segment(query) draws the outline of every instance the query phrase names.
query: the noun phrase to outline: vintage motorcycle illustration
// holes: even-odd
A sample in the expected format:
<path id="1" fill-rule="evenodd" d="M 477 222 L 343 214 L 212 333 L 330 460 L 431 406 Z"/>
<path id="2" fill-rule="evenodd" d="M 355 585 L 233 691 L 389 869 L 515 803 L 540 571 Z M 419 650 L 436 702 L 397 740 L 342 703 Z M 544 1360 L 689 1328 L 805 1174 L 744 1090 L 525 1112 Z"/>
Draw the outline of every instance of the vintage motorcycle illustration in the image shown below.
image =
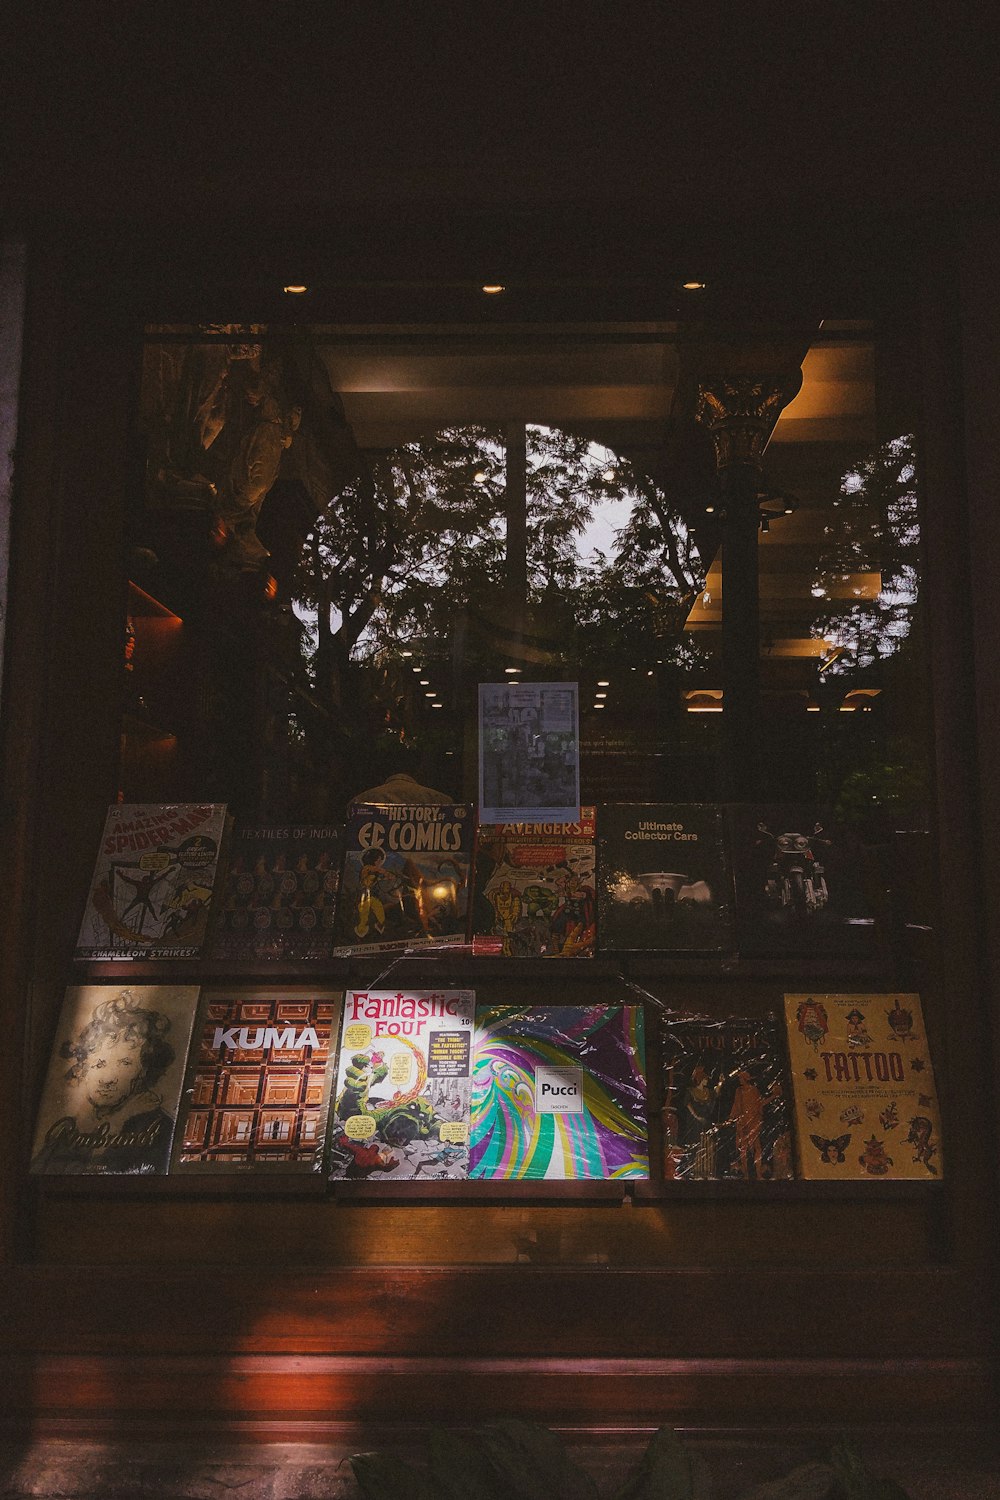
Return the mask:
<path id="1" fill-rule="evenodd" d="M 805 919 L 825 907 L 829 899 L 825 868 L 820 859 L 819 850 L 830 845 L 830 841 L 822 837 L 824 828 L 817 822 L 811 834 L 796 832 L 773 833 L 763 822 L 758 825 L 759 843 L 769 843 L 769 860 L 764 891 L 768 904 L 780 910 L 792 909 L 798 917 Z"/>

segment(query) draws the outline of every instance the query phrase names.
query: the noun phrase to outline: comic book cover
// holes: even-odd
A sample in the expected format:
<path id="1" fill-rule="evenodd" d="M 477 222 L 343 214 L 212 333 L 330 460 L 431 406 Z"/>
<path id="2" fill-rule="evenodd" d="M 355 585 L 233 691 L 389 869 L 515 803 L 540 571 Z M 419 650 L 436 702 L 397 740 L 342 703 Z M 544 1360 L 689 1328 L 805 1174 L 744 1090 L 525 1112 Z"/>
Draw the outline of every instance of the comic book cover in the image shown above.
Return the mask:
<path id="1" fill-rule="evenodd" d="M 354 991 L 346 993 L 330 1144 L 331 1179 L 422 1180 L 465 1178 L 468 1174 L 470 1080 L 475 998 L 469 990 L 413 991 Z"/>
<path id="2" fill-rule="evenodd" d="M 507 957 L 592 957 L 595 949 L 596 925 L 595 865 L 595 808 L 586 806 L 580 809 L 580 820 L 570 823 L 510 823 L 481 825 L 477 831 L 474 873 L 473 920 L 473 945 L 476 955 L 501 955 Z"/>
<path id="3" fill-rule="evenodd" d="M 598 818 L 599 884 L 597 893 L 601 951 L 718 951 L 731 945 L 729 876 L 724 855 L 722 813 L 718 806 L 693 804 L 619 804 L 600 807 Z"/>
<path id="4" fill-rule="evenodd" d="M 479 684 L 479 823 L 577 821 L 580 809 L 578 684 L 574 682 L 507 682 Z"/>
<path id="5" fill-rule="evenodd" d="M 524 1007 L 500 1004 L 478 1012 L 473 1078 L 470 1177 L 480 1179 L 644 1179 L 649 1176 L 643 1010 L 638 1006 L 609 1005 Z"/>
<path id="6" fill-rule="evenodd" d="M 790 1178 L 793 1174 L 790 1119 L 780 1028 L 777 1018 L 712 1018 L 667 1012 L 662 1027 L 664 1176 L 668 1180 L 739 1180 L 763 1182 Z"/>
<path id="7" fill-rule="evenodd" d="M 263 826 L 239 827 L 231 840 L 229 866 L 217 903 L 209 945 L 209 957 L 223 959 L 321 959 L 331 956 L 342 852 L 342 837 L 339 828 L 324 826 Z"/>
<path id="8" fill-rule="evenodd" d="M 186 1077 L 171 1170 L 176 1173 L 296 1173 L 321 1172 L 332 1079 L 332 1045 L 340 1012 L 340 993 L 293 986 L 269 990 L 207 989 L 202 998 Z"/>
<path id="9" fill-rule="evenodd" d="M 198 985 L 71 986 L 66 991 L 39 1110 L 30 1171 L 43 1175 L 164 1175 L 168 1168 L 189 1042 L 199 995 Z"/>
<path id="10" fill-rule="evenodd" d="M 938 1098 L 918 994 L 786 994 L 785 1015 L 794 1102 L 798 1172 L 806 1179 L 867 1181 L 938 1180 L 942 1175 L 941 1127 Z"/>
<path id="11" fill-rule="evenodd" d="M 790 804 L 769 804 L 731 808 L 733 874 L 735 878 L 738 946 L 743 953 L 765 955 L 830 953 L 842 956 L 870 956 L 875 952 L 874 884 L 868 872 L 865 851 L 856 834 L 821 807 Z"/>
<path id="12" fill-rule="evenodd" d="M 345 956 L 421 946 L 459 944 L 467 940 L 469 892 L 474 821 L 470 805 L 413 804 L 394 806 L 355 804 L 346 828 L 343 870 L 335 924 L 335 955 Z"/>
<path id="13" fill-rule="evenodd" d="M 221 804 L 116 804 L 108 812 L 76 950 L 76 958 L 92 960 L 125 959 L 179 959 L 199 956 L 204 943 L 226 821 L 226 807 Z"/>

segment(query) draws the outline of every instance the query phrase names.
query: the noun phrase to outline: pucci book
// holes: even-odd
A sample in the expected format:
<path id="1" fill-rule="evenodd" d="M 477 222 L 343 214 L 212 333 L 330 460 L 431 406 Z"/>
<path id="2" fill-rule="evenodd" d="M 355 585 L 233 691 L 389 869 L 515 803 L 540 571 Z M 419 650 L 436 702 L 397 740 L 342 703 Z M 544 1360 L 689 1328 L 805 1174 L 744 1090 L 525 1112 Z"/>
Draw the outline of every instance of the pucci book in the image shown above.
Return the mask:
<path id="1" fill-rule="evenodd" d="M 186 1078 L 172 1164 L 173 1173 L 267 1173 L 300 1174 L 321 1171 L 331 1089 L 331 1042 L 335 1041 L 340 1012 L 341 993 L 293 986 L 263 990 L 212 988 L 203 993 Z"/>
<path id="2" fill-rule="evenodd" d="M 939 1103 L 919 994 L 876 993 L 820 994 L 786 994 L 785 1016 L 790 1060 L 799 1174 L 804 1178 L 828 1181 L 935 1181 L 943 1176 Z"/>
<path id="3" fill-rule="evenodd" d="M 840 957 L 872 957 L 876 951 L 876 880 L 868 865 L 867 853 L 856 832 L 821 807 L 796 804 L 731 806 L 731 853 L 736 894 L 737 944 L 743 954 L 764 956 L 834 954 Z"/>
<path id="4" fill-rule="evenodd" d="M 683 952 L 717 952 L 731 945 L 730 881 L 724 853 L 722 812 L 718 806 L 695 804 L 619 804 L 600 807 L 598 815 L 598 915 L 601 952 L 636 951 Z"/>
<path id="5" fill-rule="evenodd" d="M 223 886 L 217 901 L 208 951 L 216 959 L 313 960 L 331 957 L 342 854 L 342 833 L 337 827 L 257 825 L 237 828 L 230 842 L 230 857 Z"/>
<path id="6" fill-rule="evenodd" d="M 614 1005 L 579 1006 L 492 1006 L 478 1012 L 472 1102 L 470 1178 L 492 1180 L 570 1180 L 643 1179 L 648 1177 L 645 1044 L 642 1007 Z"/>
<path id="7" fill-rule="evenodd" d="M 199 993 L 197 985 L 73 985 L 66 990 L 37 1121 L 30 1171 L 43 1175 L 164 1175 L 168 1169 L 187 1055 Z"/>
<path id="8" fill-rule="evenodd" d="M 775 1018 L 709 1017 L 666 1013 L 662 1026 L 664 1176 L 668 1180 L 737 1180 L 763 1183 L 792 1177 L 790 1117 L 780 1023 Z"/>
<path id="9" fill-rule="evenodd" d="M 470 1091 L 475 998 L 470 990 L 349 991 L 345 998 L 339 1061 L 330 1136 L 330 1176 L 335 1179 L 383 1181 L 461 1179 L 468 1175 Z"/>
<path id="10" fill-rule="evenodd" d="M 221 804 L 115 804 L 108 811 L 75 955 L 85 960 L 176 959 L 199 957 L 204 946 L 226 823 L 226 807 Z"/>
<path id="11" fill-rule="evenodd" d="M 338 956 L 462 944 L 467 940 L 469 887 L 474 821 L 469 804 L 412 804 L 398 805 L 355 804 L 346 827 L 343 872 L 336 919 L 334 951 Z"/>
<path id="12" fill-rule="evenodd" d="M 520 823 L 482 824 L 477 831 L 474 876 L 473 919 L 473 949 L 477 955 L 513 957 L 592 957 L 595 949 L 597 905 L 595 887 L 595 808 L 581 807 L 579 820 L 571 823 Z"/>

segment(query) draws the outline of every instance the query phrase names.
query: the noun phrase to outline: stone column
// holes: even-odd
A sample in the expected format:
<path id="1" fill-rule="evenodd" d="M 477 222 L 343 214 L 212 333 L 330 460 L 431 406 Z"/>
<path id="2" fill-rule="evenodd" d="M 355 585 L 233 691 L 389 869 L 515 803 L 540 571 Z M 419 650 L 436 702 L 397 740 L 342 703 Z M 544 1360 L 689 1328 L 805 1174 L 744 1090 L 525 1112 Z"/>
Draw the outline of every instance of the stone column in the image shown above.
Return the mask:
<path id="1" fill-rule="evenodd" d="M 757 537 L 759 526 L 758 496 L 762 486 L 762 454 L 782 408 L 797 394 L 801 384 L 801 369 L 772 375 L 705 378 L 700 381 L 696 417 L 712 436 L 720 482 L 719 516 L 723 527 L 722 641 L 724 705 L 723 727 L 724 763 L 723 793 L 727 800 L 754 801 L 760 797 L 760 647 Z"/>

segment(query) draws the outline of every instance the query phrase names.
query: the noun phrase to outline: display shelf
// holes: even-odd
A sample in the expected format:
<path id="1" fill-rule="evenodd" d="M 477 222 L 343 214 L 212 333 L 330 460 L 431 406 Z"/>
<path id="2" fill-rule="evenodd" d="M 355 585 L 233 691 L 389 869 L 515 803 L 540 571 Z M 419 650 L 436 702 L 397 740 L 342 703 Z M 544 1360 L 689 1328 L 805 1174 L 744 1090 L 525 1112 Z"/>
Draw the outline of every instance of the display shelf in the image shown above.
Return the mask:
<path id="1" fill-rule="evenodd" d="M 925 1199 L 928 1194 L 939 1194 L 944 1185 L 940 1180 L 916 1181 L 822 1181 L 799 1179 L 785 1179 L 774 1182 L 751 1182 L 736 1179 L 707 1181 L 640 1181 L 629 1185 L 635 1205 L 660 1205 L 668 1202 L 698 1200 L 752 1202 L 820 1202 L 862 1199 L 874 1199 L 880 1202 Z"/>

